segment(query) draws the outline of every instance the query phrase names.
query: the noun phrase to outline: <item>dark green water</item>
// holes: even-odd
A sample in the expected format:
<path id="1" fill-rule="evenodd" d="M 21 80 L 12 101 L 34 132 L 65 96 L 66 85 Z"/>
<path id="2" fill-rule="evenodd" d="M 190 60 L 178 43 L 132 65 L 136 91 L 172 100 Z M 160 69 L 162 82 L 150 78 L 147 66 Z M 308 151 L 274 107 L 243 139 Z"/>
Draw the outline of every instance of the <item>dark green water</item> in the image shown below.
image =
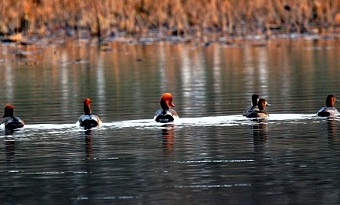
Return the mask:
<path id="1" fill-rule="evenodd" d="M 340 185 L 338 177 L 340 173 L 340 162 L 339 119 L 329 120 L 315 117 L 315 113 L 324 105 L 327 94 L 339 96 L 340 70 L 338 59 L 340 51 L 339 41 L 291 40 L 276 40 L 260 46 L 254 42 L 198 47 L 191 44 L 170 45 L 165 43 L 149 45 L 109 44 L 103 49 L 84 42 L 20 47 L 10 44 L 0 46 L 0 104 L 12 103 L 15 107 L 15 114 L 25 120 L 27 126 L 11 134 L 5 134 L 4 128 L 0 126 L 0 192 L 1 204 L 250 204 L 339 204 Z M 159 106 L 159 97 L 164 92 L 172 92 L 180 120 L 173 125 L 165 126 L 152 122 L 153 114 Z M 247 120 L 241 115 L 245 107 L 249 105 L 251 95 L 255 92 L 273 104 L 267 109 L 271 116 L 265 123 L 258 123 Z M 86 132 L 74 124 L 82 113 L 82 100 L 87 97 L 92 99 L 93 112 L 103 119 L 103 126 Z"/>

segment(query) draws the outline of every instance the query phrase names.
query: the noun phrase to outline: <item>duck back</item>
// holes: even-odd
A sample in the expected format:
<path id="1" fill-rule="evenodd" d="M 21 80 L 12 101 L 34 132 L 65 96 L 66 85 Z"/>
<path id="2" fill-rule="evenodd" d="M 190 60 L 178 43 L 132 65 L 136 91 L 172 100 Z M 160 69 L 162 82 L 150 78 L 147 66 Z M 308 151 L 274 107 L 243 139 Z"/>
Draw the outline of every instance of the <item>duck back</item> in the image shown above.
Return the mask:
<path id="1" fill-rule="evenodd" d="M 177 116 L 176 112 L 171 110 L 159 110 L 158 112 L 157 110 L 155 117 L 155 121 L 158 122 L 165 123 L 172 122 L 174 121 L 176 116 Z"/>
<path id="2" fill-rule="evenodd" d="M 100 125 L 101 123 L 101 121 L 98 116 L 94 115 L 82 115 L 81 117 L 80 115 L 78 122 L 79 120 L 79 125 L 82 127 L 87 128 L 85 129 L 96 127 Z"/>
<path id="3" fill-rule="evenodd" d="M 24 122 L 18 117 L 6 117 L 4 120 L 5 128 L 9 129 L 13 129 L 22 128 L 24 126 Z"/>

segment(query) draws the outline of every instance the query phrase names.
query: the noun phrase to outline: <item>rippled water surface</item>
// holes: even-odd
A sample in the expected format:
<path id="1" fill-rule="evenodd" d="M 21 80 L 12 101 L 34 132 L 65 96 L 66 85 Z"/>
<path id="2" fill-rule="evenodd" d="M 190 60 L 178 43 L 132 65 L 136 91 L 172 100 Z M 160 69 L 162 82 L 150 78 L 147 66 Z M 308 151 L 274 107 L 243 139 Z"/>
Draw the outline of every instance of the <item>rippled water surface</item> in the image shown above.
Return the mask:
<path id="1" fill-rule="evenodd" d="M 340 96 L 339 89 L 340 80 L 338 59 L 340 48 L 338 41 L 311 40 L 276 40 L 259 44 L 255 41 L 203 47 L 192 44 L 178 44 L 156 43 L 152 45 L 138 45 L 110 43 L 101 48 L 86 42 L 70 42 L 46 46 L 19 46 L 8 44 L 0 46 L 0 104 L 12 103 L 15 107 L 15 114 L 26 121 L 25 128 L 8 133 L 0 125 L 0 192 L 1 204 L 314 204 L 340 204 L 340 161 L 339 118 L 327 119 L 316 117 L 315 113 L 324 105 L 327 94 Z M 153 123 L 153 114 L 159 106 L 159 97 L 164 92 L 172 92 L 180 120 L 170 124 Z M 270 117 L 264 122 L 251 121 L 242 116 L 243 109 L 249 105 L 252 93 L 257 93 L 272 104 L 268 109 Z M 101 127 L 86 131 L 76 126 L 76 121 L 82 113 L 82 100 L 87 97 L 92 99 L 93 112 L 102 118 L 103 123 Z"/>

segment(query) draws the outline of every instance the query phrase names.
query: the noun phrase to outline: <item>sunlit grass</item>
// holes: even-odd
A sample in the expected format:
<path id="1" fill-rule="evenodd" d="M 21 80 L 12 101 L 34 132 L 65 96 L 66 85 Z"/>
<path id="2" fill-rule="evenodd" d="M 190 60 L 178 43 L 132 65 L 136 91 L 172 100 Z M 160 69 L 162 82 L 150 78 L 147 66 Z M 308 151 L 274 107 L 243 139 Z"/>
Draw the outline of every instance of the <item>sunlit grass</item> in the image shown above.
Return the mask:
<path id="1" fill-rule="evenodd" d="M 45 36 L 65 35 L 76 36 L 97 36 L 102 37 L 122 35 L 127 36 L 144 37 L 152 34 L 168 36 L 175 35 L 188 35 L 200 37 L 213 33 L 225 36 L 255 35 L 259 34 L 269 36 L 276 32 L 287 33 L 331 33 L 340 26 L 340 0 L 216 0 L 206 0 L 202 1 L 192 0 L 98 0 L 94 1 L 72 0 L 22 0 L 18 1 L 0 1 L 0 35 L 11 35 L 20 33 L 26 36 L 32 35 Z"/>

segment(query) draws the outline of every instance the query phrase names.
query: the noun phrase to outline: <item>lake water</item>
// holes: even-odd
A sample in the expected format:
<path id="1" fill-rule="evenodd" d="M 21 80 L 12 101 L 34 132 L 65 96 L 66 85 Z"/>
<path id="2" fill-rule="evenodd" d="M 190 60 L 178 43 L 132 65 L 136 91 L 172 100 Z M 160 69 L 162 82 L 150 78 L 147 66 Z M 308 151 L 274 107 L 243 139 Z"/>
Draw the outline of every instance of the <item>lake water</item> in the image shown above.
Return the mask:
<path id="1" fill-rule="evenodd" d="M 332 120 L 315 117 L 316 112 L 324 105 L 327 94 L 339 95 L 340 76 L 339 71 L 340 42 L 328 40 L 308 40 L 287 39 L 268 41 L 260 44 L 255 41 L 200 46 L 190 43 L 177 44 L 161 43 L 138 45 L 127 43 L 110 43 L 100 48 L 88 42 L 63 42 L 59 44 L 27 46 L 8 44 L 0 45 L 0 103 L 4 106 L 7 102 L 15 105 L 15 114 L 25 120 L 27 126 L 12 133 L 5 133 L 4 127 L 0 127 L 0 192 L 1 204 L 340 204 L 340 154 L 339 117 Z M 159 108 L 159 98 L 163 92 L 172 92 L 180 121 L 165 125 L 153 122 L 154 111 Z M 268 110 L 270 117 L 263 123 L 251 121 L 241 115 L 245 107 L 249 106 L 252 93 L 257 93 L 272 105 Z M 92 99 L 93 113 L 102 118 L 103 127 L 85 131 L 75 125 L 82 112 L 82 101 L 87 97 Z"/>

